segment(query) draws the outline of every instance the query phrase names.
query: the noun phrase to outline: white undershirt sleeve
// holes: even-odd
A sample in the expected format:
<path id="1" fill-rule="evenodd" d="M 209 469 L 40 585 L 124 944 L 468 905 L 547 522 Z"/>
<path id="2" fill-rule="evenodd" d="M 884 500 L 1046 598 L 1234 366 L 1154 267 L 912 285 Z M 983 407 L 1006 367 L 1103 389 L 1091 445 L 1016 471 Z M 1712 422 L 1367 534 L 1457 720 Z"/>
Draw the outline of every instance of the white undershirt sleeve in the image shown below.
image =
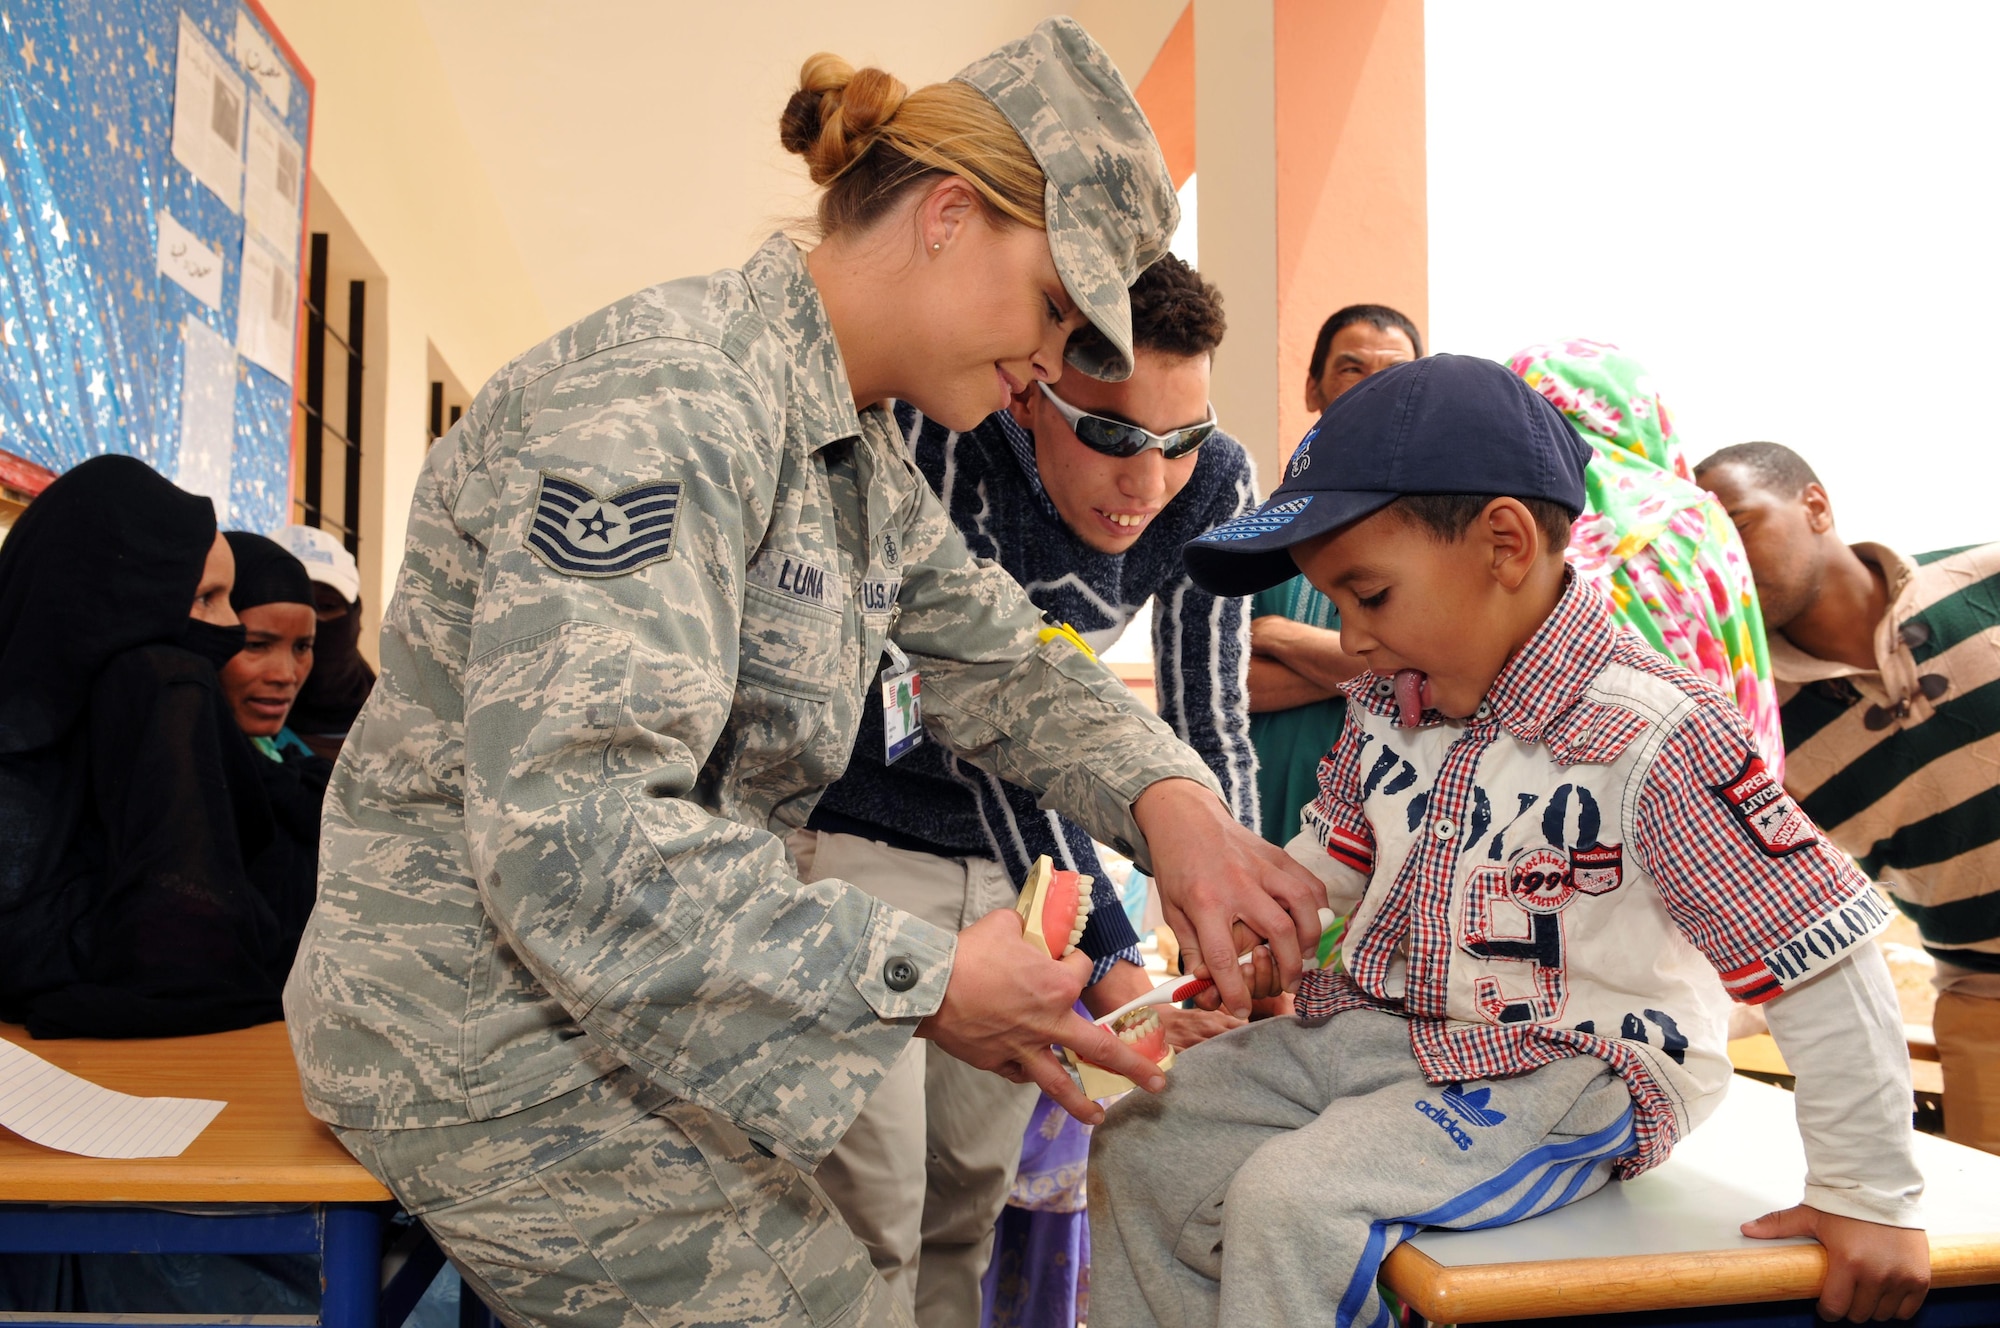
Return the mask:
<path id="1" fill-rule="evenodd" d="M 1326 888 L 1330 907 L 1336 915 L 1344 915 L 1352 912 L 1365 892 L 1371 878 L 1346 863 L 1329 855 L 1314 829 L 1305 828 L 1284 846 L 1288 855 L 1312 872 Z"/>
<path id="2" fill-rule="evenodd" d="M 1919 1197 L 1924 1186 L 1911 1149 L 1912 1096 L 1906 1043 L 1893 984 L 1880 948 L 1868 942 L 1821 975 L 1763 1005 L 1772 1035 L 1796 1079 L 1795 1111 L 1808 1165 L 1803 1203 L 1824 1212 L 1892 1226 L 1921 1227 Z"/>

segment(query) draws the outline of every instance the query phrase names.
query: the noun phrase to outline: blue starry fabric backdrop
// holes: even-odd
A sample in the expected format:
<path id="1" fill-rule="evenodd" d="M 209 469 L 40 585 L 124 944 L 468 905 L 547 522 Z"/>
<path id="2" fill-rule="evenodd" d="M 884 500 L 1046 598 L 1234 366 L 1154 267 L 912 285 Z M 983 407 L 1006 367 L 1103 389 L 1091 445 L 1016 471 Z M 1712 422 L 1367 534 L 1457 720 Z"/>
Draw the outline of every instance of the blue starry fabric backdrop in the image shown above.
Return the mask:
<path id="1" fill-rule="evenodd" d="M 261 15 L 235 0 L 0 0 L 0 350 L 0 447 L 58 472 L 96 455 L 119 452 L 140 458 L 186 489 L 209 494 L 226 526 L 269 531 L 288 520 L 293 389 L 312 89 Z"/>

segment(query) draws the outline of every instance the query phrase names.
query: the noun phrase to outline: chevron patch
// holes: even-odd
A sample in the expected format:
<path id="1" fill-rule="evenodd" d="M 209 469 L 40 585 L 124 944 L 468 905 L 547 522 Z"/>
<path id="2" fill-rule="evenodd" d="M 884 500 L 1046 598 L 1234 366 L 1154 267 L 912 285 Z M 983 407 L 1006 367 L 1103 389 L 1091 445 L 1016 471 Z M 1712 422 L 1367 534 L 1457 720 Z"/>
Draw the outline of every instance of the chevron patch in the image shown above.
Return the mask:
<path id="1" fill-rule="evenodd" d="M 556 571 L 579 577 L 619 577 L 671 556 L 682 489 L 680 481 L 643 483 L 602 498 L 579 482 L 544 471 L 526 543 L 535 556 Z"/>

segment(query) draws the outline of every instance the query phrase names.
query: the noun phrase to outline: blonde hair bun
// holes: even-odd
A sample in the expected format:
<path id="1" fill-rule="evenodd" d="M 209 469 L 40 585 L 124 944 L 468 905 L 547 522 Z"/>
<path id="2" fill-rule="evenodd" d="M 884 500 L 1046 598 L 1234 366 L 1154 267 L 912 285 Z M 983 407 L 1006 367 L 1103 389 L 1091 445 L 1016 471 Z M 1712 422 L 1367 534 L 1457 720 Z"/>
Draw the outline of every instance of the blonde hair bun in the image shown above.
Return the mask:
<path id="1" fill-rule="evenodd" d="M 881 69 L 866 67 L 857 70 L 838 55 L 823 52 L 810 57 L 800 69 L 800 86 L 792 95 L 780 119 L 780 141 L 787 151 L 804 157 L 813 183 L 824 186 L 842 175 L 869 149 L 908 96 L 906 84 Z"/>

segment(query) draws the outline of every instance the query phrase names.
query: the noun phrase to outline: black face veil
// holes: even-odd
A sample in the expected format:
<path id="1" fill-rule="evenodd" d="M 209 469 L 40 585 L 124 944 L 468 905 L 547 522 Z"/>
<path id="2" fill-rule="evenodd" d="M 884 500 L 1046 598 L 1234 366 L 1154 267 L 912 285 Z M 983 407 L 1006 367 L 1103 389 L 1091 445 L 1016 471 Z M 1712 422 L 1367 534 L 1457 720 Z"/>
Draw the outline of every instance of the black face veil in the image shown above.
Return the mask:
<path id="1" fill-rule="evenodd" d="M 40 749 L 70 731 L 80 715 L 93 680 L 108 660 L 139 645 L 180 641 L 217 527 L 211 501 L 179 489 L 138 459 L 105 455 L 85 462 L 55 480 L 29 507 L 0 546 L 0 756 Z"/>

